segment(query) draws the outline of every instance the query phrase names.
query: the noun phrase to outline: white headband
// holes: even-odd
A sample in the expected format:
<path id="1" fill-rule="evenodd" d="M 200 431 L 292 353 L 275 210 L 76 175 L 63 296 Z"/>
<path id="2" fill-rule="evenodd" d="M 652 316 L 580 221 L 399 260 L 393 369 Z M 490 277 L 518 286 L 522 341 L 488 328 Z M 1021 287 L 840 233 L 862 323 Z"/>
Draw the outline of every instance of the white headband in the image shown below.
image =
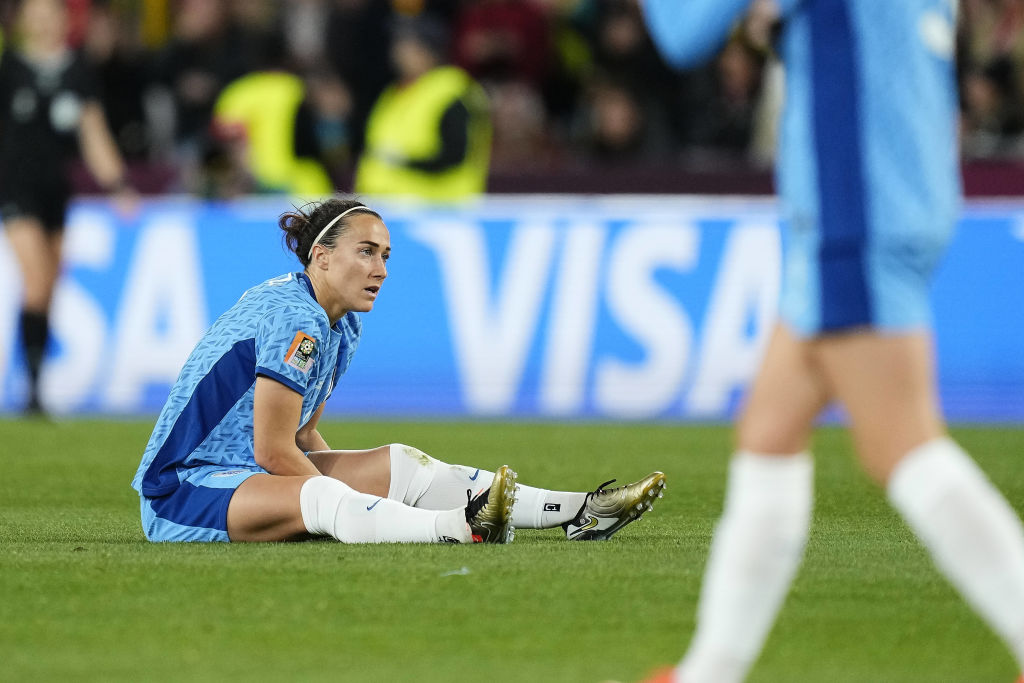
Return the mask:
<path id="1" fill-rule="evenodd" d="M 329 222 L 319 233 L 312 243 L 307 256 L 307 259 L 311 259 L 313 249 L 320 241 L 323 237 L 338 221 L 351 212 L 359 210 L 372 211 L 370 208 L 363 205 L 356 205 L 342 212 Z"/>

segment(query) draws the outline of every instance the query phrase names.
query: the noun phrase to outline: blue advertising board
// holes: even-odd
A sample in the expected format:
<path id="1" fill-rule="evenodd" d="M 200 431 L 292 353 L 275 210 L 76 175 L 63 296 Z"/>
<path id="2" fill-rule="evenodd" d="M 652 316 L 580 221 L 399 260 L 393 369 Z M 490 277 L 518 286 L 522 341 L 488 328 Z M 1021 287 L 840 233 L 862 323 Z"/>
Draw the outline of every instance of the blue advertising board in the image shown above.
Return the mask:
<path id="1" fill-rule="evenodd" d="M 776 206 L 771 200 L 709 197 L 523 197 L 487 200 L 462 209 L 376 203 L 390 229 L 393 251 L 388 277 L 373 311 L 363 315 L 364 338 L 352 364 L 326 408 L 334 416 L 596 419 L 725 420 L 732 416 L 760 355 L 774 317 L 779 284 L 780 252 Z M 54 301 L 53 342 L 42 378 L 47 407 L 60 414 L 150 415 L 157 412 L 185 357 L 203 330 L 250 285 L 300 267 L 283 246 L 276 218 L 292 206 L 283 198 L 213 204 L 183 197 L 146 201 L 133 216 L 123 216 L 102 200 L 80 200 L 73 206 L 66 238 L 65 270 Z M 1024 202 L 969 204 L 934 287 L 941 395 L 951 420 L 1024 422 Z M 6 242 L 0 239 L 0 286 L 7 294 L 0 303 L 0 411 L 17 411 L 23 399 L 25 378 L 16 337 L 20 278 Z"/>

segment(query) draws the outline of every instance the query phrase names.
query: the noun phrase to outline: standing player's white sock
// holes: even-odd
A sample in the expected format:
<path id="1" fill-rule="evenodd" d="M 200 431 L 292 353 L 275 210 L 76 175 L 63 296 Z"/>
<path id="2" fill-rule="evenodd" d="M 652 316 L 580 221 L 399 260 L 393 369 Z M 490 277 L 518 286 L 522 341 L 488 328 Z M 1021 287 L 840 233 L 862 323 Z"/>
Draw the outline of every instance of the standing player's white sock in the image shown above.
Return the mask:
<path id="1" fill-rule="evenodd" d="M 390 444 L 391 479 L 388 498 L 408 505 L 426 509 L 449 509 L 466 504 L 466 491 L 471 490 L 473 496 L 490 486 L 495 473 L 475 468 L 444 463 L 415 448 L 402 444 Z M 516 494 L 516 502 L 512 514 L 512 525 L 517 528 L 539 529 L 556 527 L 574 518 L 586 499 L 586 493 L 553 491 L 518 484 Z"/>
<path id="2" fill-rule="evenodd" d="M 677 672 L 678 678 L 689 683 L 736 683 L 742 681 L 759 654 L 801 561 L 809 527 L 813 494 L 813 461 L 808 453 L 786 456 L 771 456 L 739 451 L 731 462 L 724 512 L 716 528 L 705 572 L 698 609 L 696 633 Z"/>
<path id="3" fill-rule="evenodd" d="M 929 551 L 936 565 L 994 631 L 1004 639 L 1024 672 L 1024 535 L 1020 519 L 971 458 L 951 439 L 940 437 L 909 452 L 892 472 L 887 489 L 889 499 Z"/>
<path id="4" fill-rule="evenodd" d="M 300 508 L 304 524 L 309 532 L 316 535 L 328 535 L 343 543 L 426 542 L 472 542 L 472 535 L 463 508 L 441 511 L 417 509 L 388 499 L 357 492 L 342 482 L 326 476 L 319 476 L 308 479 L 300 490 Z"/>

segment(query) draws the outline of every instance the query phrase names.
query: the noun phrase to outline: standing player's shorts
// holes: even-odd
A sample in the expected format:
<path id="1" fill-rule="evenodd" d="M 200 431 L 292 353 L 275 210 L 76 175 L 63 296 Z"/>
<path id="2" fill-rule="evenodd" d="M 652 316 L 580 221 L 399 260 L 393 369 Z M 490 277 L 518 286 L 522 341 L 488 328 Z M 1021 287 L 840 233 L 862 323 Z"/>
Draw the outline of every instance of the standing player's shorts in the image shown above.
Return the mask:
<path id="1" fill-rule="evenodd" d="M 64 231 L 67 208 L 71 197 L 71 189 L 66 182 L 57 177 L 51 178 L 28 177 L 14 173 L 5 174 L 3 185 L 0 189 L 0 218 L 7 220 L 14 218 L 27 217 L 38 219 L 46 232 L 53 234 Z M 61 172 L 55 169 L 55 175 Z"/>
<path id="2" fill-rule="evenodd" d="M 818 228 L 789 224 L 786 230 L 780 316 L 798 336 L 804 338 L 862 328 L 884 333 L 898 333 L 927 328 L 931 326 L 930 285 L 934 271 L 944 252 L 951 233 L 938 226 L 936 230 L 901 234 L 890 226 L 887 234 L 863 234 L 859 240 L 841 240 L 823 239 Z"/>
<path id="3" fill-rule="evenodd" d="M 147 539 L 154 542 L 230 542 L 227 531 L 227 513 L 230 500 L 238 486 L 252 475 L 267 472 L 256 466 L 251 469 L 213 465 L 205 465 L 189 469 L 187 475 L 178 488 L 168 495 L 155 498 L 140 496 L 142 524 Z"/>

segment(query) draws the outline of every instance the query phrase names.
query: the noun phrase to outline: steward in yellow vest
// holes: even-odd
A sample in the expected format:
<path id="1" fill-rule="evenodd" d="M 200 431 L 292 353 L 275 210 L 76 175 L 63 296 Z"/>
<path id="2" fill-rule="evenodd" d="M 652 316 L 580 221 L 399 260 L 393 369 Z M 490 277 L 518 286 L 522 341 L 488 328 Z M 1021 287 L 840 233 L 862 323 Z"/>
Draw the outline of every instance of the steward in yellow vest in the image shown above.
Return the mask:
<path id="1" fill-rule="evenodd" d="M 401 79 L 381 94 L 370 113 L 366 127 L 364 149 L 357 168 L 354 189 L 359 194 L 408 196 L 440 201 L 456 201 L 473 197 L 485 191 L 490 158 L 491 128 L 487 98 L 483 88 L 460 68 L 440 64 L 440 46 L 423 29 L 425 22 L 418 20 L 401 28 L 395 38 L 392 55 Z"/>
<path id="2" fill-rule="evenodd" d="M 219 126 L 240 128 L 247 139 L 249 171 L 262 188 L 269 191 L 301 195 L 325 195 L 334 192 L 333 183 L 322 165 L 314 158 L 296 155 L 296 128 L 297 116 L 305 97 L 305 86 L 301 78 L 286 71 L 255 71 L 227 84 L 214 105 L 214 118 Z"/>

